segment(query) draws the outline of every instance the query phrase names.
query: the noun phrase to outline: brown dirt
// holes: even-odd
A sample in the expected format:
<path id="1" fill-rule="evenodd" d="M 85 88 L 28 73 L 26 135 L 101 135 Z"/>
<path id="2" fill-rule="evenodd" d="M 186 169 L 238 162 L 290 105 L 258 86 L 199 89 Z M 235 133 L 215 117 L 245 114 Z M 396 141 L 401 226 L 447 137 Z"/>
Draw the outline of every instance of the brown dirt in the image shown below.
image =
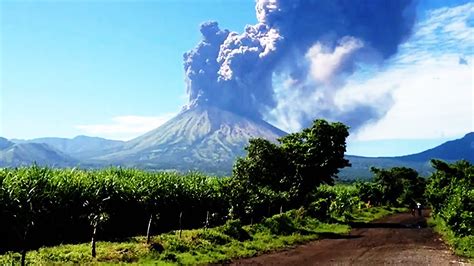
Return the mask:
<path id="1" fill-rule="evenodd" d="M 375 265 L 472 265 L 455 256 L 442 241 L 439 236 L 426 226 L 426 217 L 429 213 L 424 213 L 425 217 L 413 216 L 409 213 L 403 213 L 390 216 L 369 224 L 353 224 L 354 229 L 346 236 L 334 236 L 330 239 L 324 239 L 316 241 L 287 250 L 266 254 L 256 257 L 235 261 L 231 265 Z"/>

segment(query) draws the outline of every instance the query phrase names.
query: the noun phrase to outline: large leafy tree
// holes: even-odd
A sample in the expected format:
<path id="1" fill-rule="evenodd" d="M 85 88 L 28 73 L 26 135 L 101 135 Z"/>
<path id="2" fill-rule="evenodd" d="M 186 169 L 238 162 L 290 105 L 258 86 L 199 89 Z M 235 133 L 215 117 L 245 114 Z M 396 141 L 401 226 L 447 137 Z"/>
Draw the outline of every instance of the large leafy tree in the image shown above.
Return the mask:
<path id="1" fill-rule="evenodd" d="M 334 180 L 339 169 L 350 165 L 343 155 L 346 149 L 346 139 L 349 134 L 348 127 L 341 123 L 330 123 L 324 120 L 315 120 L 311 126 L 299 132 L 293 133 L 279 139 L 280 146 L 263 139 L 252 139 L 247 147 L 247 157 L 238 159 L 233 170 L 234 181 L 244 185 L 245 198 L 251 199 L 255 198 L 284 202 L 286 200 L 290 200 L 289 204 L 293 207 L 306 203 L 307 196 L 320 184 L 333 184 Z M 252 193 L 254 194 L 265 188 L 266 193 L 252 197 Z M 268 199 L 268 195 L 274 195 L 272 199 Z M 268 194 L 268 189 L 274 192 Z"/>
<path id="2" fill-rule="evenodd" d="M 255 217 L 268 214 L 270 207 L 277 205 L 282 205 L 286 202 L 291 184 L 288 183 L 291 167 L 281 147 L 265 139 L 258 138 L 250 140 L 249 145 L 245 148 L 247 151 L 247 157 L 237 159 L 233 169 L 233 177 L 226 186 L 228 193 L 231 206 L 231 215 L 241 218 Z"/>
<path id="3" fill-rule="evenodd" d="M 333 184 L 336 176 L 340 168 L 350 166 L 350 162 L 343 157 L 346 150 L 346 138 L 349 136 L 348 127 L 341 123 L 330 123 L 321 119 L 314 121 L 311 127 L 303 129 L 302 131 L 290 134 L 279 139 L 283 153 L 285 154 L 292 171 L 292 182 L 298 193 L 296 196 L 301 201 L 320 184 Z"/>
<path id="4" fill-rule="evenodd" d="M 259 138 L 249 140 L 249 145 L 245 148 L 247 152 L 247 157 L 237 159 L 233 169 L 234 176 L 242 180 L 246 180 L 251 184 L 262 186 L 269 186 L 277 190 L 284 189 L 283 185 L 283 181 L 290 172 L 290 166 L 286 155 L 280 147 L 273 143 L 267 140 Z"/>

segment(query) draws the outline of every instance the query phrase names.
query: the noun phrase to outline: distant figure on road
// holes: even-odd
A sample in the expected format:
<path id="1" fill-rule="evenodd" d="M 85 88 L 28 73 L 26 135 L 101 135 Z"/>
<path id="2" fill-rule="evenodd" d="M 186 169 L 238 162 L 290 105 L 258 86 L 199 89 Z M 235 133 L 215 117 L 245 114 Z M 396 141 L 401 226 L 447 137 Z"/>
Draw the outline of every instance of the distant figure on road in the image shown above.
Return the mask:
<path id="1" fill-rule="evenodd" d="M 422 216 L 422 207 L 421 203 L 417 202 L 416 204 L 416 208 L 419 216 Z"/>

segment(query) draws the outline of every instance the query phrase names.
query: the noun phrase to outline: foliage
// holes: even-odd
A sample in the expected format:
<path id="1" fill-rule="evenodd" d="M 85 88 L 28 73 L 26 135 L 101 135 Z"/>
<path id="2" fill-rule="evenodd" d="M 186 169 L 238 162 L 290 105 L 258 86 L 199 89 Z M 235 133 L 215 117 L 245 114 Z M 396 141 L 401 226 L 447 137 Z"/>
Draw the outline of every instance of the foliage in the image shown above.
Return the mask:
<path id="1" fill-rule="evenodd" d="M 460 236 L 455 234 L 442 218 L 438 217 L 432 217 L 428 220 L 428 224 L 433 227 L 436 232 L 440 234 L 445 241 L 451 246 L 456 254 L 462 256 L 469 258 L 474 260 L 474 235 Z"/>
<path id="2" fill-rule="evenodd" d="M 250 236 L 247 231 L 244 230 L 242 226 L 243 226 L 240 220 L 228 220 L 225 224 L 219 227 L 218 230 L 219 231 L 228 236 L 232 238 L 236 239 L 240 241 L 249 240 Z"/>
<path id="3" fill-rule="evenodd" d="M 430 176 L 426 191 L 427 198 L 432 207 L 434 216 L 440 218 L 445 221 L 447 227 L 454 232 L 455 236 L 472 236 L 474 233 L 474 166 L 466 161 L 460 161 L 450 164 L 437 160 L 432 160 L 432 164 L 436 171 Z"/>
<path id="4" fill-rule="evenodd" d="M 366 223 L 370 222 L 374 220 L 380 219 L 386 216 L 397 213 L 406 212 L 409 210 L 405 207 L 389 207 L 385 206 L 383 207 L 373 207 L 361 209 L 354 211 L 351 215 L 350 222 L 355 223 Z"/>
<path id="5" fill-rule="evenodd" d="M 382 204 L 403 206 L 404 205 L 413 205 L 417 202 L 421 202 L 423 200 L 423 196 L 425 185 L 425 180 L 417 175 L 419 174 L 413 169 L 404 167 L 396 167 L 389 169 L 379 169 L 372 166 L 371 170 L 374 174 L 374 185 L 359 185 L 363 192 L 363 200 L 374 200 L 374 203 L 378 205 Z M 376 194 L 379 197 L 375 197 Z"/>
<path id="6" fill-rule="evenodd" d="M 326 220 L 330 219 L 343 221 L 347 220 L 350 214 L 361 207 L 362 203 L 359 196 L 359 191 L 356 186 L 339 184 L 334 186 L 326 185 L 321 185 L 313 196 L 315 199 L 309 208 L 311 214 L 321 220 Z"/>
<path id="7" fill-rule="evenodd" d="M 315 239 L 320 236 L 345 234 L 350 230 L 349 226 L 341 224 L 324 224 L 319 217 L 313 215 L 315 210 L 306 210 L 301 208 L 272 216 L 264 219 L 259 223 L 244 226 L 240 220 L 229 220 L 223 225 L 208 229 L 183 230 L 181 238 L 176 231 L 153 237 L 150 244 L 144 244 L 146 237 L 134 237 L 122 242 L 98 242 L 97 251 L 97 256 L 94 260 L 89 254 L 87 244 L 69 245 L 62 245 L 55 247 L 45 247 L 27 253 L 27 262 L 37 264 L 76 263 L 84 264 L 89 263 L 108 263 L 131 262 L 142 264 L 199 264 L 227 262 L 232 258 L 255 255 L 259 253 L 285 247 Z M 313 195 L 314 199 L 327 199 L 328 206 L 327 210 L 330 220 L 362 221 L 366 222 L 394 212 L 383 208 L 361 208 L 361 202 L 357 199 L 358 190 L 356 186 L 339 184 L 335 186 L 324 185 L 318 188 L 317 193 Z M 113 168 L 101 173 L 102 178 L 106 178 L 110 181 L 101 181 L 96 184 L 114 184 L 116 191 L 120 191 L 121 197 L 111 197 L 110 202 L 104 205 L 110 215 L 110 219 L 104 227 L 105 232 L 114 222 L 115 217 L 119 214 L 111 203 L 119 199 L 127 199 L 120 204 L 130 204 L 130 200 L 135 199 L 138 208 L 143 202 L 138 189 L 126 188 L 130 185 L 135 186 L 136 179 L 141 180 L 138 175 L 148 175 L 170 180 L 174 182 L 182 180 L 180 176 L 173 173 L 168 174 L 160 173 L 143 173 L 139 171 Z M 222 188 L 228 186 L 229 179 L 220 180 L 217 184 L 214 179 L 202 179 L 201 175 L 191 174 L 187 177 L 200 184 L 211 184 Z M 57 171 L 64 174 L 72 181 L 75 175 L 82 175 L 78 180 L 86 182 L 92 173 L 74 170 L 69 172 Z M 0 257 L 0 264 L 9 264 L 13 261 L 19 261 L 18 253 L 8 253 Z M 78 188 L 79 183 L 71 182 L 71 188 Z M 172 202 L 169 195 L 162 198 L 168 202 Z M 141 182 L 141 186 L 152 185 L 153 183 Z M 145 206 L 141 206 L 143 213 L 147 212 Z M 165 213 L 163 208 L 159 206 L 160 213 Z M 88 219 L 84 219 L 87 228 Z M 187 193 L 179 193 L 181 197 Z M 89 213 L 86 208 L 83 213 Z M 166 217 L 162 216 L 159 221 Z M 140 176 L 145 179 L 149 177 Z M 145 215 L 141 216 L 146 219 Z"/>
<path id="8" fill-rule="evenodd" d="M 346 139 L 349 135 L 348 131 L 348 127 L 341 123 L 329 123 L 324 120 L 315 120 L 311 127 L 304 129 L 300 132 L 289 134 L 279 139 L 284 154 L 286 154 L 290 164 L 294 170 L 293 183 L 296 181 L 297 190 L 303 198 L 316 187 L 321 184 L 334 184 L 334 178 L 339 171 L 339 169 L 350 165 L 348 161 L 343 157 L 346 150 Z"/>
<path id="9" fill-rule="evenodd" d="M 380 206 L 383 204 L 384 198 L 381 184 L 373 182 L 358 182 L 357 181 L 356 186 L 359 191 L 359 196 L 362 201 L 374 206 Z"/>
<path id="10" fill-rule="evenodd" d="M 300 210 L 294 210 L 284 213 L 275 215 L 271 217 L 264 219 L 261 224 L 260 231 L 264 229 L 269 231 L 271 234 L 278 235 L 288 235 L 297 232 L 301 229 L 304 218 L 305 212 Z"/>
<path id="11" fill-rule="evenodd" d="M 38 264 L 42 265 L 71 263 L 78 264 L 116 264 L 126 262 L 142 264 L 177 265 L 191 265 L 229 262 L 231 259 L 250 256 L 269 251 L 286 247 L 316 239 L 321 235 L 329 234 L 340 235 L 348 233 L 350 228 L 346 225 L 322 223 L 305 214 L 304 210 L 295 210 L 267 218 L 266 222 L 242 227 L 239 221 L 234 220 L 225 225 L 209 229 L 184 230 L 181 238 L 175 232 L 155 236 L 152 240 L 152 244 L 146 246 L 144 237 L 134 237 L 122 242 L 98 242 L 97 256 L 95 259 L 88 255 L 88 244 L 62 245 L 51 247 L 44 247 L 34 251 L 30 251 L 27 255 L 27 262 L 31 264 Z M 284 216 L 286 223 L 290 223 L 294 227 L 285 229 L 284 234 L 275 234 L 275 221 L 281 221 Z M 8 253 L 0 257 L 0 265 L 6 265 L 19 260 L 17 253 Z M 249 237 L 241 241 L 222 232 L 230 233 L 229 228 L 238 228 Z"/>
<path id="12" fill-rule="evenodd" d="M 320 184 L 333 184 L 334 178 L 340 169 L 350 165 L 344 157 L 346 146 L 345 140 L 348 135 L 348 128 L 340 123 L 329 123 L 323 120 L 315 120 L 311 127 L 304 129 L 300 132 L 290 134 L 279 139 L 280 146 L 263 139 L 253 139 L 246 148 L 247 156 L 236 161 L 233 170 L 233 183 L 232 187 L 237 195 L 233 198 L 240 201 L 232 203 L 233 211 L 238 215 L 248 214 L 248 206 L 255 206 L 260 205 L 261 208 L 266 205 L 268 209 L 282 207 L 296 208 L 300 206 L 309 204 L 311 200 L 310 195 Z"/>
<path id="13" fill-rule="evenodd" d="M 153 173 L 131 169 L 112 168 L 101 170 L 55 169 L 33 166 L 29 167 L 0 170 L 0 234 L 5 237 L 0 238 L 0 251 L 39 247 L 63 242 L 89 241 L 94 228 L 98 228 L 97 236 L 102 239 L 110 239 L 130 236 L 145 232 L 150 213 L 159 215 L 159 220 L 155 219 L 153 226 L 156 232 L 163 232 L 178 228 L 179 213 L 183 213 L 183 228 L 201 227 L 206 219 L 207 212 L 211 212 L 211 222 L 218 225 L 228 210 L 227 202 L 222 200 L 222 186 L 227 180 L 194 173 L 183 175 L 175 173 Z"/>

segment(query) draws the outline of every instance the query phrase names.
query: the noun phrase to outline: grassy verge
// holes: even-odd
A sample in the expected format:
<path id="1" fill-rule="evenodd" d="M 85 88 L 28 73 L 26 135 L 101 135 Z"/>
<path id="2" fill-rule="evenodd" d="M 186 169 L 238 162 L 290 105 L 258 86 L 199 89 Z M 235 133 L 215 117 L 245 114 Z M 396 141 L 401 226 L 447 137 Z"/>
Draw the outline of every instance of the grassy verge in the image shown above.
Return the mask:
<path id="1" fill-rule="evenodd" d="M 428 225 L 433 228 L 436 232 L 440 234 L 445 242 L 450 246 L 451 246 L 455 253 L 456 254 L 470 259 L 471 262 L 474 262 L 474 236 L 470 236 L 460 237 L 455 235 L 454 232 L 447 227 L 443 219 L 439 218 L 435 218 L 431 217 L 428 221 Z"/>
<path id="2" fill-rule="evenodd" d="M 380 219 L 386 216 L 397 213 L 406 212 L 408 211 L 408 208 L 403 207 L 399 208 L 393 207 L 371 207 L 373 208 L 363 209 L 359 210 L 351 214 L 351 219 L 350 217 L 351 222 L 355 222 L 359 223 L 364 222 L 370 222 L 375 220 Z"/>
<path id="3" fill-rule="evenodd" d="M 321 222 L 307 214 L 303 209 L 290 211 L 268 218 L 257 224 L 244 226 L 237 220 L 228 221 L 225 225 L 209 229 L 183 230 L 180 238 L 179 232 L 172 232 L 154 237 L 151 244 L 146 244 L 146 237 L 133 237 L 124 242 L 97 242 L 97 255 L 95 259 L 91 257 L 89 243 L 41 248 L 27 253 L 27 262 L 33 264 L 72 264 L 77 263 L 108 264 L 125 263 L 169 265 L 182 264 L 186 265 L 225 262 L 238 258 L 255 256 L 259 254 L 292 246 L 320 238 L 329 237 L 342 237 L 350 231 L 350 226 L 336 223 L 330 224 Z M 402 210 L 401 209 L 385 208 L 378 207 L 358 211 L 353 214 L 353 220 L 359 222 L 368 222 Z M 16 253 L 8 253 L 0 257 L 0 265 L 10 264 L 19 262 L 20 256 Z"/>

